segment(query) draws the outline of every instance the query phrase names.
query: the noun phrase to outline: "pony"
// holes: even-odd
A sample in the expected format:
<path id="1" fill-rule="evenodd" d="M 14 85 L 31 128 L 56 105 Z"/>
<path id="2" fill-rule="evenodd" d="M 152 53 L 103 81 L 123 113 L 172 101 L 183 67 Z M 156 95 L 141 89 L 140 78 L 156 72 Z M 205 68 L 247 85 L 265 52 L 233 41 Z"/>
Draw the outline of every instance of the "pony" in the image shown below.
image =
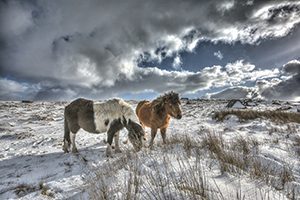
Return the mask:
<path id="1" fill-rule="evenodd" d="M 167 143 L 166 138 L 166 131 L 169 125 L 170 119 L 172 117 L 178 119 L 182 118 L 181 104 L 178 93 L 172 91 L 165 94 L 157 98 L 151 102 L 146 100 L 139 102 L 136 108 L 136 114 L 140 120 L 140 124 L 145 128 L 145 126 L 151 128 L 151 139 L 149 145 L 150 149 L 153 145 L 154 139 L 157 133 L 158 128 L 159 129 L 162 137 L 164 145 Z"/>
<path id="2" fill-rule="evenodd" d="M 127 130 L 129 139 L 133 146 L 136 151 L 138 151 L 142 148 L 143 144 L 142 143 L 144 135 L 144 130 L 140 124 L 138 119 L 134 111 L 130 105 L 121 99 L 112 99 L 105 102 L 97 102 L 90 100 L 80 98 L 73 101 L 65 107 L 64 114 L 64 132 L 63 149 L 65 153 L 69 152 L 71 146 L 71 153 L 77 153 L 78 151 L 76 147 L 75 140 L 76 134 L 80 128 L 90 133 L 102 133 L 107 132 L 107 141 L 106 156 L 111 158 L 112 154 L 112 148 L 111 146 L 114 137 L 115 147 L 115 152 L 117 153 L 121 152 L 119 145 L 119 131 L 125 127 Z"/>

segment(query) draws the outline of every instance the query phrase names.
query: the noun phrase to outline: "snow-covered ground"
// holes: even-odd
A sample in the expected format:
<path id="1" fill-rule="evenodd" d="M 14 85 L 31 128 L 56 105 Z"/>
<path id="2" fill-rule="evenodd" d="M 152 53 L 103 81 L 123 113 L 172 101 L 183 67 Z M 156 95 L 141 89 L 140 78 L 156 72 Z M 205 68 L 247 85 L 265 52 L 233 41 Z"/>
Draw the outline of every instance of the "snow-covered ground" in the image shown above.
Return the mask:
<path id="1" fill-rule="evenodd" d="M 91 134 L 80 130 L 76 139 L 79 155 L 67 154 L 62 152 L 63 129 L 63 113 L 66 102 L 36 102 L 32 103 L 10 102 L 0 102 L 0 199 L 52 199 L 87 199 L 91 198 L 100 199 L 99 195 L 106 195 L 110 199 L 134 199 L 176 199 L 199 198 L 205 196 L 209 199 L 300 199 L 300 124 L 292 123 L 281 124 L 262 119 L 240 122 L 235 116 L 221 122 L 217 122 L 212 119 L 213 112 L 225 109 L 227 102 L 219 100 L 185 100 L 182 105 L 183 117 L 180 121 L 173 119 L 167 131 L 169 142 L 168 146 L 162 146 L 160 134 L 157 134 L 154 149 L 145 148 L 138 153 L 134 153 L 130 144 L 122 144 L 123 153 L 115 154 L 113 158 L 108 159 L 105 155 L 105 134 Z M 259 163 L 260 168 L 254 173 L 250 165 L 242 169 L 232 165 L 226 170 L 222 169 L 220 161 L 203 141 L 213 135 L 222 138 L 226 152 L 231 152 L 238 158 L 254 160 Z M 266 110 L 289 109 L 285 112 L 297 112 L 300 103 L 288 104 L 281 102 L 273 103 L 259 102 L 248 109 Z M 249 141 L 250 151 L 246 156 L 238 148 L 236 141 Z M 121 140 L 126 140 L 127 133 L 124 129 L 121 133 Z M 150 136 L 150 129 L 146 129 L 148 139 Z M 134 108 L 137 102 L 130 101 Z M 282 177 L 286 177 L 284 183 Z"/>

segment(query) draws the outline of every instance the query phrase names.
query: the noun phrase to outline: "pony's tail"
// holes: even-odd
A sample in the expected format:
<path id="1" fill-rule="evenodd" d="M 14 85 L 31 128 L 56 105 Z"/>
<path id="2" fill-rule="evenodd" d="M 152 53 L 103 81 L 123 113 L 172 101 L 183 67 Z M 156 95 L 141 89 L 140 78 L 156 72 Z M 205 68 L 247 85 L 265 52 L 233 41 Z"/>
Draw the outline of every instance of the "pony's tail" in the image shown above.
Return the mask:
<path id="1" fill-rule="evenodd" d="M 66 119 L 66 115 L 64 118 L 64 133 L 63 148 L 64 152 L 69 152 L 70 142 L 71 144 L 70 135 L 70 131 L 67 120 Z"/>
<path id="2" fill-rule="evenodd" d="M 138 116 L 139 111 L 141 107 L 142 107 L 144 103 L 149 102 L 146 100 L 142 100 L 144 101 L 140 101 L 137 106 L 135 112 L 136 110 L 136 115 Z"/>

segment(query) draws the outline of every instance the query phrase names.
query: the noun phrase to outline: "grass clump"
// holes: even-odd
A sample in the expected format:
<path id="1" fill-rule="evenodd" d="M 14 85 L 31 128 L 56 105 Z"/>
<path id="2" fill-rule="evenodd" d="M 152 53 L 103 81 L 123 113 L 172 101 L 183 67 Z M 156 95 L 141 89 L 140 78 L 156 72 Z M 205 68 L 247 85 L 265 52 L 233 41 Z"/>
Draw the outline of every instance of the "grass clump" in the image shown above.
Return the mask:
<path id="1" fill-rule="evenodd" d="M 263 111 L 259 111 L 248 109 L 239 110 L 235 109 L 230 109 L 228 110 L 219 111 L 215 113 L 214 112 L 213 119 L 214 119 L 218 120 L 216 121 L 224 121 L 228 115 L 234 115 L 238 117 L 240 121 L 245 120 L 253 120 L 259 118 L 264 119 L 268 119 L 275 122 L 284 123 L 300 123 L 300 113 L 293 112 L 275 111 L 269 110 Z"/>

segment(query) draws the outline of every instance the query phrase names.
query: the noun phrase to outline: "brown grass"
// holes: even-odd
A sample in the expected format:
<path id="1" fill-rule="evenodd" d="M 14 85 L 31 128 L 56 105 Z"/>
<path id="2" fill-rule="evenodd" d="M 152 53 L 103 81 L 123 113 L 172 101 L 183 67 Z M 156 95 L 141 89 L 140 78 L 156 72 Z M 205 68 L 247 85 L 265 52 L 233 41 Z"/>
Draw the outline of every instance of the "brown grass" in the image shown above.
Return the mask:
<path id="1" fill-rule="evenodd" d="M 212 158 L 214 158 L 219 161 L 220 168 L 222 173 L 227 172 L 235 172 L 240 173 L 241 171 L 246 169 L 248 161 L 246 157 L 236 151 L 231 150 L 229 149 L 233 147 L 229 147 L 227 143 L 226 145 L 221 135 L 207 134 L 203 141 L 202 145 L 208 149 L 211 154 Z M 235 149 L 240 147 L 245 154 L 247 154 L 250 152 L 249 148 L 248 143 L 245 143 L 244 140 L 240 139 L 236 141 Z"/>
<path id="2" fill-rule="evenodd" d="M 268 119 L 275 122 L 284 123 L 294 122 L 295 123 L 300 123 L 300 113 L 293 112 L 275 111 L 268 110 L 264 111 L 259 111 L 247 109 L 241 110 L 231 109 L 229 110 L 225 110 L 217 112 L 214 114 L 213 118 L 219 121 L 223 121 L 228 115 L 234 115 L 238 117 L 240 121 L 245 120 L 251 120 L 259 118 L 264 119 Z"/>
<path id="3" fill-rule="evenodd" d="M 278 190 L 283 190 L 287 193 L 290 192 L 292 196 L 297 194 L 292 187 L 288 188 L 291 182 L 294 180 L 293 171 L 287 164 L 275 169 L 274 166 L 267 163 L 259 156 L 259 144 L 256 140 L 251 138 L 238 137 L 230 141 L 225 141 L 220 134 L 207 133 L 201 142 L 186 136 L 174 136 L 170 137 L 168 146 L 161 149 L 160 155 L 153 151 L 146 151 L 139 154 L 128 153 L 118 158 L 108 162 L 99 168 L 92 179 L 88 179 L 89 199 L 156 199 L 160 200 L 169 199 L 224 199 L 222 191 L 214 189 L 208 180 L 203 169 L 203 158 L 213 159 L 215 164 L 216 160 L 222 173 L 226 172 L 234 174 L 248 175 L 252 179 L 258 179 Z M 128 172 L 123 181 L 115 177 L 120 169 L 124 169 Z M 237 191 L 236 199 L 245 199 L 241 191 Z M 145 164 L 152 169 L 144 171 L 140 168 L 141 164 Z M 174 150 L 178 151 L 174 154 Z"/>
<path id="4" fill-rule="evenodd" d="M 169 154 L 166 148 L 159 157 L 151 152 L 146 152 L 140 157 L 126 156 L 126 158 L 113 160 L 113 162 L 109 162 L 98 170 L 90 177 L 87 180 L 88 191 L 90 199 L 124 199 L 128 200 L 135 199 L 155 199 L 159 200 L 172 199 L 220 199 L 221 194 L 217 193 L 209 188 L 210 186 L 207 184 L 205 175 L 202 171 L 202 166 L 200 157 L 197 153 L 196 165 L 194 161 L 190 161 L 188 153 L 192 147 L 190 139 L 181 139 L 175 138 L 171 141 L 173 145 L 180 145 L 182 149 L 176 156 L 175 164 L 173 158 L 168 158 Z M 124 182 L 116 183 L 114 176 L 119 172 L 121 164 L 128 172 L 128 176 L 124 177 Z M 153 164 L 151 167 L 151 172 L 141 172 L 140 166 L 145 156 L 148 162 Z M 122 196 L 114 196 L 118 193 L 122 193 Z"/>
<path id="5" fill-rule="evenodd" d="M 300 156 L 300 136 L 298 136 L 294 138 L 294 140 L 293 144 L 296 155 Z"/>
<path id="6" fill-rule="evenodd" d="M 17 186 L 14 191 L 15 193 L 18 197 L 22 197 L 28 194 L 37 190 L 38 190 L 38 188 L 32 185 L 26 184 L 21 184 Z"/>
<path id="7" fill-rule="evenodd" d="M 270 165 L 263 162 L 258 155 L 258 147 L 259 143 L 255 140 L 251 139 L 246 139 L 242 137 L 238 137 L 229 143 L 224 141 L 223 137 L 220 135 L 215 135 L 210 133 L 206 135 L 203 141 L 203 147 L 206 147 L 210 153 L 212 158 L 217 160 L 219 162 L 220 168 L 221 173 L 227 172 L 232 173 L 249 173 L 251 178 L 264 180 L 267 184 L 272 186 L 278 190 L 282 190 L 286 188 L 287 183 L 294 181 L 294 176 L 291 167 L 286 164 L 281 167 L 275 169 L 273 165 Z"/>

